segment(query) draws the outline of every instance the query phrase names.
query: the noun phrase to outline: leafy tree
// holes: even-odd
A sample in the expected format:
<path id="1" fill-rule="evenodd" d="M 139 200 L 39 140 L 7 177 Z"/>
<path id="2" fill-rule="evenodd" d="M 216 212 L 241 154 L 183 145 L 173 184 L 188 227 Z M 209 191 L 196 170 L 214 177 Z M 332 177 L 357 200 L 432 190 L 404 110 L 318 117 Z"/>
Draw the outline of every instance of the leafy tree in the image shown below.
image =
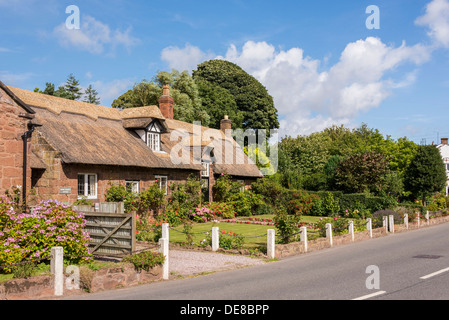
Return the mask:
<path id="1" fill-rule="evenodd" d="M 244 118 L 244 114 L 238 108 L 234 98 L 229 91 L 213 83 L 203 80 L 195 80 L 201 100 L 202 108 L 210 117 L 209 127 L 219 129 L 220 127 L 220 122 L 226 114 L 232 122 L 233 129 L 237 129 L 242 128 Z"/>
<path id="2" fill-rule="evenodd" d="M 85 97 L 83 101 L 89 103 L 98 105 L 100 104 L 100 100 L 98 96 L 98 92 L 91 86 L 93 85 L 89 85 L 87 89 L 84 91 Z"/>
<path id="3" fill-rule="evenodd" d="M 337 168 L 335 178 L 336 184 L 340 190 L 350 193 L 360 193 L 368 191 L 375 192 L 382 190 L 384 177 L 388 172 L 388 161 L 383 154 L 375 151 L 369 151 L 371 152 L 358 153 L 348 156 L 340 162 Z"/>
<path id="4" fill-rule="evenodd" d="M 267 89 L 256 79 L 247 73 L 237 65 L 228 61 L 222 60 L 210 60 L 198 65 L 197 70 L 193 70 L 193 77 L 196 81 L 203 80 L 218 86 L 229 91 L 230 94 L 234 97 L 238 110 L 243 113 L 243 118 L 242 129 L 265 129 L 268 135 L 270 129 L 279 128 L 277 111 L 274 105 L 273 99 L 268 93 Z"/>
<path id="5" fill-rule="evenodd" d="M 208 126 L 210 118 L 206 111 L 202 109 L 201 101 L 195 81 L 186 71 L 181 73 L 173 69 L 170 73 L 164 71 L 160 72 L 150 81 L 145 79 L 141 82 L 134 85 L 133 89 L 128 91 L 113 101 L 112 107 L 117 108 L 130 108 L 154 105 L 158 105 L 158 101 L 163 92 L 162 87 L 167 84 L 171 87 L 170 94 L 174 100 L 174 119 L 188 122 L 201 121 L 202 125 Z"/>
<path id="6" fill-rule="evenodd" d="M 423 200 L 423 205 L 425 205 L 425 198 L 444 189 L 447 179 L 444 164 L 438 149 L 432 145 L 425 146 L 419 146 L 415 155 L 405 172 L 404 177 L 404 183 L 405 189 L 409 191 L 417 198 Z"/>

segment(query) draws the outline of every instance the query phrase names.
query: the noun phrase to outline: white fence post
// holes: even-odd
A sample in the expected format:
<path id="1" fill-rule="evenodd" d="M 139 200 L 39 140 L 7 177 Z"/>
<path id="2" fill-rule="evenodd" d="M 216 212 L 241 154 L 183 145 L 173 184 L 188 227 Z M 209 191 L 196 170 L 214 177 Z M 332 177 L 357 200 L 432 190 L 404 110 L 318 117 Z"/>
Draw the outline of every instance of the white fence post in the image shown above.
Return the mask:
<path id="1" fill-rule="evenodd" d="M 217 251 L 219 247 L 219 228 L 217 227 L 213 227 L 212 230 L 212 251 Z"/>
<path id="2" fill-rule="evenodd" d="M 407 230 L 409 227 L 408 222 L 409 224 L 409 218 L 408 214 L 404 214 L 404 223 L 406 227 Z"/>
<path id="3" fill-rule="evenodd" d="M 61 247 L 52 247 L 51 250 L 51 271 L 54 276 L 54 295 L 57 296 L 62 296 L 63 294 L 64 283 L 63 260 L 63 248 Z"/>
<path id="4" fill-rule="evenodd" d="M 395 229 L 394 231 L 394 217 L 393 215 L 389 215 L 389 232 L 394 233 Z"/>
<path id="5" fill-rule="evenodd" d="M 329 240 L 330 245 L 331 247 L 333 246 L 332 231 L 332 225 L 329 223 L 327 223 L 326 226 L 326 236 Z"/>
<path id="6" fill-rule="evenodd" d="M 350 230 L 348 230 L 351 235 L 351 238 L 353 242 L 355 238 L 354 237 L 354 223 L 353 221 L 349 221 L 349 225 L 348 229 Z"/>
<path id="7" fill-rule="evenodd" d="M 373 219 L 369 218 L 367 220 L 367 230 L 369 231 L 370 237 L 371 238 L 373 237 L 372 228 L 372 220 Z"/>
<path id="8" fill-rule="evenodd" d="M 165 240 L 169 241 L 169 224 L 167 223 L 163 223 L 162 226 L 162 238 L 167 239 Z"/>
<path id="9" fill-rule="evenodd" d="M 425 217 L 427 221 L 427 225 L 430 225 L 430 216 L 429 211 L 427 211 Z"/>
<path id="10" fill-rule="evenodd" d="M 417 225 L 419 229 L 420 226 L 420 212 L 417 212 Z"/>
<path id="11" fill-rule="evenodd" d="M 159 241 L 159 252 L 161 252 L 165 258 L 162 268 L 162 277 L 164 280 L 168 280 L 169 278 L 169 243 L 168 239 L 164 238 L 160 238 Z"/>
<path id="12" fill-rule="evenodd" d="M 273 229 L 268 229 L 267 232 L 267 255 L 269 259 L 274 259 L 275 257 L 275 230 Z"/>
<path id="13" fill-rule="evenodd" d="M 301 227 L 300 230 L 300 241 L 303 243 L 304 247 L 304 252 L 307 252 L 308 248 L 307 231 L 307 227 Z"/>
<path id="14" fill-rule="evenodd" d="M 388 218 L 387 216 L 383 216 L 383 227 L 384 227 L 386 232 L 388 232 Z"/>

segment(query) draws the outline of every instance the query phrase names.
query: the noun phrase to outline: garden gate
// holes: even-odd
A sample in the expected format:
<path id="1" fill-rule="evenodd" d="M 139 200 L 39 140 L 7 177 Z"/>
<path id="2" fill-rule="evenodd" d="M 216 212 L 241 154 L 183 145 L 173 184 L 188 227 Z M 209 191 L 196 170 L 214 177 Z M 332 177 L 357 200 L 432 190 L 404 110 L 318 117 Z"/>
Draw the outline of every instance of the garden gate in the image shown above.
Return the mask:
<path id="1" fill-rule="evenodd" d="M 136 245 L 136 217 L 135 213 L 125 214 L 94 212 L 84 212 L 86 223 L 85 229 L 89 234 L 91 238 L 91 241 L 89 245 L 90 252 L 94 255 L 117 257 L 122 257 L 135 251 Z"/>

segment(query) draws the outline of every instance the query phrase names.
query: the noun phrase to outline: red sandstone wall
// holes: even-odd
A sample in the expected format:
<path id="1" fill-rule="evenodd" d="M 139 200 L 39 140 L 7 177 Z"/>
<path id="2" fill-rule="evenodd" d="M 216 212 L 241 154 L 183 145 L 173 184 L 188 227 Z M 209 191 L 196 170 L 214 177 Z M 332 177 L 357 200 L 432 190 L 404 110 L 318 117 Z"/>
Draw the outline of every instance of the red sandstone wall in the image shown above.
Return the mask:
<path id="1" fill-rule="evenodd" d="M 0 194 L 4 193 L 6 189 L 10 189 L 14 186 L 22 186 L 23 147 L 23 143 L 21 137 L 27 128 L 28 119 L 18 116 L 24 113 L 23 108 L 19 106 L 0 88 Z M 28 168 L 27 177 L 27 189 L 30 189 L 30 182 L 31 170 Z"/>

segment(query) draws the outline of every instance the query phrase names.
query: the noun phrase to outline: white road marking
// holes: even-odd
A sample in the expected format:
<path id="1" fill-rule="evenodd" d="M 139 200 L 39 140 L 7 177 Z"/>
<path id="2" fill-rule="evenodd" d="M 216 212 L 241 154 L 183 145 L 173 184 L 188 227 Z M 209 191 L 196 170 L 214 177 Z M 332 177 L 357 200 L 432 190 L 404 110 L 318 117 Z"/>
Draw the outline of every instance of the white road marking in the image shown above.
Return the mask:
<path id="1" fill-rule="evenodd" d="M 440 274 L 444 273 L 449 271 L 449 268 L 446 268 L 428 275 L 422 277 L 419 279 L 423 279 L 424 280 Z"/>
<path id="2" fill-rule="evenodd" d="M 357 298 L 351 300 L 364 300 L 374 297 L 381 295 L 386 293 L 386 291 L 380 291 L 367 295 Z"/>

